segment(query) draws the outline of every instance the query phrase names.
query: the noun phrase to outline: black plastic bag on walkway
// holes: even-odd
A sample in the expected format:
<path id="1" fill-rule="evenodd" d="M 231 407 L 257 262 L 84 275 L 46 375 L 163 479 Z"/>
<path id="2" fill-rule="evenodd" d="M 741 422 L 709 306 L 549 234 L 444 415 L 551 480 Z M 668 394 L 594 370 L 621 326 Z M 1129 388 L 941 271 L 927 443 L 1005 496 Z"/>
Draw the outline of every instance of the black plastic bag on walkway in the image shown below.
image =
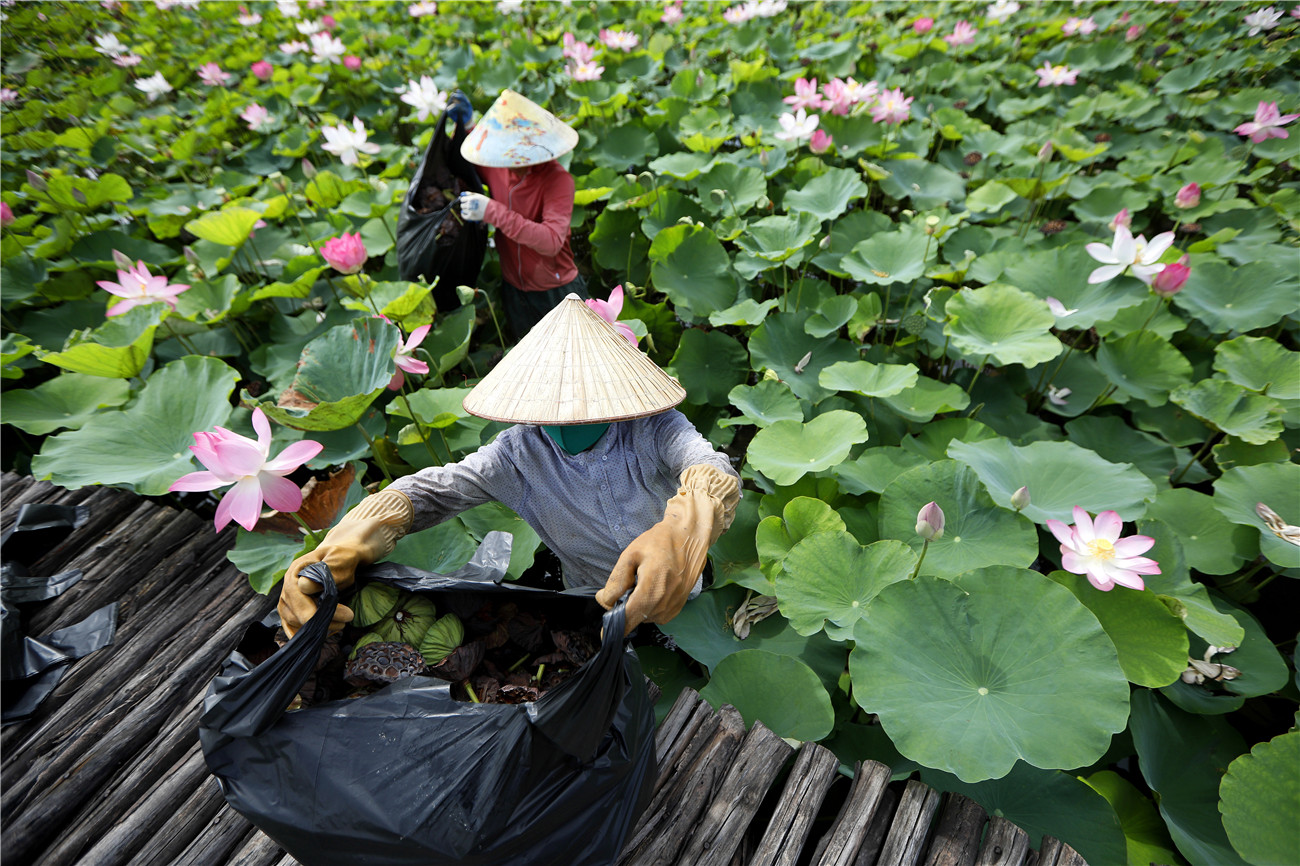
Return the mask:
<path id="1" fill-rule="evenodd" d="M 649 798 L 656 774 L 653 710 L 636 655 L 623 641 L 624 605 L 604 613 L 588 592 L 556 592 L 500 583 L 508 554 L 491 580 L 439 575 L 389 563 L 363 571 L 362 577 L 429 594 L 437 605 L 465 601 L 467 596 L 504 593 L 522 605 L 530 594 L 548 604 L 572 605 L 603 618 L 603 639 L 597 653 L 572 677 L 529 704 L 473 704 L 452 699 L 450 683 L 424 676 L 409 677 L 367 696 L 284 712 L 315 665 L 340 596 L 326 567 L 311 566 L 303 573 L 324 584 L 317 613 L 285 646 L 256 668 L 239 652 L 232 655 L 206 695 L 199 733 L 208 766 L 217 777 L 227 801 L 306 866 L 337 864 L 483 865 L 612 864 Z"/>
<path id="2" fill-rule="evenodd" d="M 461 155 L 460 147 L 467 134 L 448 119 L 445 111 L 405 196 L 399 216 L 396 240 L 399 275 L 404 280 L 434 282 L 433 297 L 439 312 L 449 312 L 461 306 L 456 290 L 459 285 L 476 286 L 487 245 L 488 230 L 484 222 L 464 222 L 459 215 L 458 195 L 462 191 L 482 192 L 483 184 L 474 166 Z M 450 122 L 455 132 L 446 133 Z"/>

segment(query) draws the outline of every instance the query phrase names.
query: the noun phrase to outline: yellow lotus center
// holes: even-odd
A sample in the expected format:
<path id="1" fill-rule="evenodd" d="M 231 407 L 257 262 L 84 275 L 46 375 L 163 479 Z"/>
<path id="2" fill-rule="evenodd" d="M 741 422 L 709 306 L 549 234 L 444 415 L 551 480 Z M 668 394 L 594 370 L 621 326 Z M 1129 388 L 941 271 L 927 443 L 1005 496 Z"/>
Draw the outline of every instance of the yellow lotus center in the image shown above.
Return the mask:
<path id="1" fill-rule="evenodd" d="M 1087 544 L 1090 551 L 1093 556 L 1103 559 L 1112 559 L 1115 555 L 1115 549 L 1110 541 L 1103 539 L 1095 539 Z"/>

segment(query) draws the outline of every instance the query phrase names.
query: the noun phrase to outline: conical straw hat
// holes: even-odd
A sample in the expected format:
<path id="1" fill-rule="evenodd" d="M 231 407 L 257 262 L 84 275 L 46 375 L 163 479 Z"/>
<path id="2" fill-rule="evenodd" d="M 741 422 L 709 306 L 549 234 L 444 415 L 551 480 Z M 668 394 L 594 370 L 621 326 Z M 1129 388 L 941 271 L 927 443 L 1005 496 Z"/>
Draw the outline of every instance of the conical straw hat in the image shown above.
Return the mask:
<path id="1" fill-rule="evenodd" d="M 542 319 L 466 397 L 462 403 L 468 413 L 495 421 L 526 424 L 567 425 L 619 421 L 666 412 L 686 397 L 684 388 L 572 293 Z"/>
<path id="2" fill-rule="evenodd" d="M 578 142 L 578 133 L 558 118 L 522 95 L 508 89 L 503 92 L 462 143 L 461 155 L 476 166 L 517 168 L 548 162 L 572 150 Z"/>

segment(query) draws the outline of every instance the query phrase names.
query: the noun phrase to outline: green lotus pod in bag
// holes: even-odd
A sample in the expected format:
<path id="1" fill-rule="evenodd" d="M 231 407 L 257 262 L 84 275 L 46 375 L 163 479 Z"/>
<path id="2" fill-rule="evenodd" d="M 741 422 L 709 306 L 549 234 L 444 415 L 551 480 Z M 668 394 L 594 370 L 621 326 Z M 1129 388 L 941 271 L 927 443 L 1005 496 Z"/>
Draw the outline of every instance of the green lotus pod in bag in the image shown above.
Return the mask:
<path id="1" fill-rule="evenodd" d="M 352 602 L 354 617 L 353 623 L 357 626 L 365 628 L 374 625 L 394 611 L 401 596 L 401 590 L 384 584 L 370 583 L 358 591 Z"/>
<path id="2" fill-rule="evenodd" d="M 373 632 L 381 636 L 383 640 L 405 643 L 417 648 L 425 634 L 436 619 L 436 609 L 434 603 L 425 597 L 403 592 L 396 606 L 373 627 Z"/>
<path id="3" fill-rule="evenodd" d="M 455 614 L 448 613 L 436 621 L 425 634 L 418 648 L 426 663 L 430 667 L 439 663 L 454 651 L 464 639 L 464 626 Z"/>

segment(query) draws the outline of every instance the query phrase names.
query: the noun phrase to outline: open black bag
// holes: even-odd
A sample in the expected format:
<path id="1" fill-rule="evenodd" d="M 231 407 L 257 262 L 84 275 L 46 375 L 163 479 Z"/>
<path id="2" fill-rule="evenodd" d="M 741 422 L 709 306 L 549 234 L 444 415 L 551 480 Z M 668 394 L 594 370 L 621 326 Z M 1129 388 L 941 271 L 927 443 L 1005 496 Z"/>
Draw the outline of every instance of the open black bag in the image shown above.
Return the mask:
<path id="1" fill-rule="evenodd" d="M 404 679 L 373 694 L 286 713 L 285 709 L 311 672 L 340 597 L 327 567 L 315 564 L 302 572 L 324 584 L 317 613 L 285 646 L 256 668 L 235 652 L 206 694 L 199 732 L 204 754 L 228 802 L 306 866 L 322 864 L 519 864 L 608 864 L 614 861 L 649 798 L 655 777 L 654 713 L 636 654 L 623 642 L 624 604 L 604 613 L 587 593 L 554 592 L 455 575 L 444 576 L 386 563 L 368 570 L 365 576 L 446 601 L 448 593 L 540 593 L 551 603 L 590 606 L 603 615 L 604 640 L 596 655 L 578 673 L 531 704 L 471 704 L 452 699 L 448 682 L 422 676 Z"/>
<path id="2" fill-rule="evenodd" d="M 461 306 L 456 290 L 459 285 L 475 286 L 487 247 L 488 231 L 485 223 L 463 221 L 445 234 L 439 234 L 445 220 L 459 219 L 457 199 L 451 196 L 443 207 L 420 214 L 419 192 L 428 185 L 444 188 L 440 181 L 459 180 L 465 191 L 482 192 L 483 185 L 474 166 L 461 155 L 460 147 L 467 133 L 453 124 L 453 134 L 446 133 L 450 118 L 444 112 L 405 197 L 399 214 L 396 242 L 400 279 L 435 283 L 433 296 L 439 312 L 449 312 Z"/>

